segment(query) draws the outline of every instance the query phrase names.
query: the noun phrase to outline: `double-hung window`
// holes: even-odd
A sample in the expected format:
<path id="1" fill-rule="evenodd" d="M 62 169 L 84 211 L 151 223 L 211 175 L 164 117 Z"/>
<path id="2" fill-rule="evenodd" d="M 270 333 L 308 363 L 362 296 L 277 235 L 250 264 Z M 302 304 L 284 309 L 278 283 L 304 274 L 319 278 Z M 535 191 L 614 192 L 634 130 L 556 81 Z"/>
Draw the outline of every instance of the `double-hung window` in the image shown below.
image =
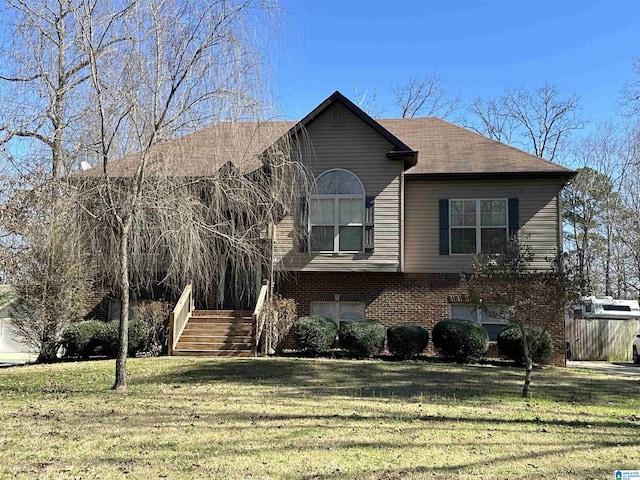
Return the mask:
<path id="1" fill-rule="evenodd" d="M 498 253 L 508 238 L 508 213 L 507 199 L 469 200 L 449 200 L 450 252 L 454 254 Z"/>
<path id="2" fill-rule="evenodd" d="M 357 176 L 346 170 L 337 169 L 325 172 L 317 178 L 315 188 L 310 200 L 309 218 L 310 230 L 310 251 L 325 253 L 355 253 L 363 251 L 364 233 L 364 220 L 365 192 L 361 182 Z"/>

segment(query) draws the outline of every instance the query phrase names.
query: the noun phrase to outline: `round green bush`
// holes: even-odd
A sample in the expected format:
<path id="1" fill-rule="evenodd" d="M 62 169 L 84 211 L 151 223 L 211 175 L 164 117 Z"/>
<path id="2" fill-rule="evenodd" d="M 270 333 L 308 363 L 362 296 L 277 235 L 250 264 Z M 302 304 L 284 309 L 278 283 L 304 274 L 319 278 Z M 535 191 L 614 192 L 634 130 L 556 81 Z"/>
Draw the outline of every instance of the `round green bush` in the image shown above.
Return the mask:
<path id="1" fill-rule="evenodd" d="M 498 352 L 502 358 L 512 360 L 521 365 L 526 363 L 525 358 L 521 331 L 519 325 L 514 325 L 503 328 L 498 334 L 497 339 L 497 344 Z M 544 364 L 548 363 L 553 353 L 553 343 L 550 335 L 544 328 L 531 324 L 525 324 L 524 327 L 527 337 L 530 352 L 531 352 L 533 362 L 539 364 Z"/>
<path id="2" fill-rule="evenodd" d="M 330 319 L 318 316 L 306 316 L 300 317 L 294 322 L 292 329 L 295 336 L 302 350 L 312 354 L 317 354 L 329 351 L 335 340 L 337 332 L 337 325 Z"/>
<path id="3" fill-rule="evenodd" d="M 455 319 L 449 319 L 438 322 L 433 329 L 432 334 L 432 338 L 434 346 L 439 354 L 445 358 L 452 360 L 458 363 L 468 363 L 479 360 L 486 356 L 489 344 L 489 338 L 482 326 L 472 321 Z"/>
<path id="4" fill-rule="evenodd" d="M 116 358 L 118 354 L 119 344 L 119 329 L 120 319 L 115 319 L 103 324 L 104 328 L 97 333 L 97 344 L 96 353 L 109 358 Z M 134 356 L 141 349 L 144 343 L 144 331 L 140 328 L 138 324 L 134 319 L 130 319 L 128 331 L 128 356 Z"/>
<path id="5" fill-rule="evenodd" d="M 429 334 L 427 330 L 421 326 L 417 325 L 403 324 L 398 324 L 388 328 L 387 335 L 388 349 L 395 357 L 403 359 L 409 359 L 418 355 L 427 347 L 429 339 Z"/>
<path id="6" fill-rule="evenodd" d="M 62 343 L 66 349 L 65 357 L 78 357 L 86 359 L 93 355 L 98 345 L 98 335 L 104 327 L 106 323 L 96 320 L 88 320 L 71 324 L 64 332 L 62 338 Z"/>
<path id="7" fill-rule="evenodd" d="M 341 346 L 349 351 L 353 355 L 358 356 L 371 357 L 379 354 L 384 347 L 385 335 L 385 328 L 381 323 L 375 320 L 364 319 L 362 320 L 355 320 L 342 323 L 338 333 Z"/>

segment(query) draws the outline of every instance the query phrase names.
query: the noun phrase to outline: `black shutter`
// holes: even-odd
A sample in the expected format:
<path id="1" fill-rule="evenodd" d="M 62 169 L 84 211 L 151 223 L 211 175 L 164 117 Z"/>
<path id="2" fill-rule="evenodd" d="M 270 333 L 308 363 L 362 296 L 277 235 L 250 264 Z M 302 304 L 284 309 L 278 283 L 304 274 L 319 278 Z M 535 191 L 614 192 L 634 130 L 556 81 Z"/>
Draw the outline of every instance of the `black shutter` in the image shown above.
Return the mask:
<path id="1" fill-rule="evenodd" d="M 439 199 L 439 255 L 449 255 L 449 203 L 448 199 Z"/>
<path id="2" fill-rule="evenodd" d="M 309 208 L 308 201 L 307 197 L 301 197 L 298 206 L 298 219 L 297 232 L 298 230 L 299 251 L 305 253 L 309 251 L 309 245 L 308 218 Z"/>
<path id="3" fill-rule="evenodd" d="M 508 230 L 509 238 L 513 238 L 517 235 L 519 228 L 519 205 L 518 198 L 508 198 Z"/>
<path id="4" fill-rule="evenodd" d="M 375 197 L 365 197 L 365 207 L 364 230 L 364 246 L 365 252 L 374 252 L 374 222 L 375 214 L 374 209 Z"/>

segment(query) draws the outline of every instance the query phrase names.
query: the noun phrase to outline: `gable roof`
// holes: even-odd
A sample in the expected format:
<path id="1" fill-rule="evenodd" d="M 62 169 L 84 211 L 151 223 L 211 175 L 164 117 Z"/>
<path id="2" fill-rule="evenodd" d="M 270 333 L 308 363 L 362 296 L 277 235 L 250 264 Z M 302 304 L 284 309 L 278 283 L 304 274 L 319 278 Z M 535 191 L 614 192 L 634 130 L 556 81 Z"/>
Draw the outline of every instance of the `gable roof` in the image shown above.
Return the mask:
<path id="1" fill-rule="evenodd" d="M 194 176 L 211 176 L 229 161 L 245 174 L 262 167 L 261 154 L 281 138 L 288 136 L 296 137 L 332 105 L 339 102 L 392 144 L 392 149 L 386 156 L 405 160 L 406 175 L 413 177 L 426 177 L 469 178 L 475 176 L 498 178 L 533 177 L 548 177 L 571 178 L 577 173 L 568 168 L 483 136 L 475 132 L 434 117 L 390 119 L 374 119 L 340 93 L 336 91 L 300 121 L 224 122 L 178 138 L 160 143 L 149 152 L 149 171 L 166 171 L 175 175 Z M 134 173 L 139 156 L 133 153 L 109 164 L 109 176 L 129 176 Z M 81 173 L 82 176 L 100 176 L 103 172 L 99 166 Z"/>
<path id="2" fill-rule="evenodd" d="M 302 129 L 308 126 L 331 106 L 337 102 L 339 102 L 361 120 L 393 145 L 393 149 L 390 153 L 399 156 L 405 153 L 411 165 L 415 165 L 417 155 L 417 151 L 406 144 L 389 130 L 383 126 L 381 122 L 374 119 L 338 91 L 335 92 L 308 114 L 290 130 L 289 134 L 296 134 Z"/>
<path id="3" fill-rule="evenodd" d="M 378 120 L 381 124 L 413 148 L 419 152 L 417 164 L 406 171 L 406 175 L 417 176 L 448 176 L 491 175 L 495 177 L 524 176 L 564 176 L 571 177 L 575 174 L 573 170 L 489 138 L 464 128 L 434 117 L 419 118 L 387 119 Z"/>

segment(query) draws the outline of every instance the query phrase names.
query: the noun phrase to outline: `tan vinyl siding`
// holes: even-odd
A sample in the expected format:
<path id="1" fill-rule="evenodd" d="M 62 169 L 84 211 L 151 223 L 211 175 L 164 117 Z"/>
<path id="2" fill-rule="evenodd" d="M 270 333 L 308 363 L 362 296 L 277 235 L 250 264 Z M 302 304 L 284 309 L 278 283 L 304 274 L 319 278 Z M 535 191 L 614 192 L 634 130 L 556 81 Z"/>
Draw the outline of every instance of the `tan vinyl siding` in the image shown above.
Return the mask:
<path id="1" fill-rule="evenodd" d="M 553 256 L 558 245 L 558 222 L 557 201 L 560 185 L 554 180 L 508 181 L 485 181 L 481 180 L 449 181 L 412 180 L 406 176 L 405 207 L 405 272 L 448 273 L 471 271 L 472 255 L 439 255 L 439 222 L 438 199 L 484 199 L 519 198 L 519 222 L 521 226 L 519 234 L 521 241 L 529 246 L 534 256 L 533 269 L 549 269 L 549 264 L 545 258 Z"/>
<path id="2" fill-rule="evenodd" d="M 332 107 L 307 126 L 307 136 L 311 143 L 312 158 L 306 159 L 315 177 L 328 170 L 338 168 L 349 170 L 359 177 L 365 187 L 365 195 L 375 197 L 374 238 L 374 253 L 344 254 L 328 254 L 300 253 L 293 231 L 293 218 L 286 217 L 276 228 L 276 260 L 282 260 L 278 268 L 286 270 L 321 271 L 398 271 L 400 262 L 400 230 L 399 226 L 400 204 L 400 177 L 403 167 L 402 161 L 390 160 L 385 156 L 392 148 L 391 144 L 347 109 L 343 108 L 343 126 L 331 126 Z"/>

